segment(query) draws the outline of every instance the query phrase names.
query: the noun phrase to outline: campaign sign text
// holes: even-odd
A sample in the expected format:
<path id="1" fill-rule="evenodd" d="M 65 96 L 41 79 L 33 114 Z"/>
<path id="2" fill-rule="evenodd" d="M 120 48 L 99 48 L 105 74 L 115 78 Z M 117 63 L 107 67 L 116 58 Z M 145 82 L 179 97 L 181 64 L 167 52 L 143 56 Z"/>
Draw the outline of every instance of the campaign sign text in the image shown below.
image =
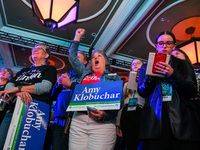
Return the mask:
<path id="1" fill-rule="evenodd" d="M 23 111 L 23 106 L 21 110 L 17 108 L 15 108 L 15 110 L 23 112 L 22 114 L 16 123 L 12 125 L 10 125 L 8 133 L 9 132 L 11 132 L 12 133 L 7 135 L 6 141 L 10 141 L 5 143 L 4 148 L 14 150 L 26 150 L 24 149 L 30 150 L 43 149 L 44 142 L 46 134 L 50 112 L 50 108 L 49 104 L 33 99 L 33 102 L 29 103 L 26 105 L 19 99 L 18 98 L 18 103 L 22 103 L 22 105 L 25 105 L 25 109 Z M 13 118 L 17 119 L 16 118 L 16 117 L 13 113 Z M 17 107 L 21 105 L 19 105 L 14 106 Z"/>
<path id="2" fill-rule="evenodd" d="M 71 100 L 69 105 L 67 109 L 67 111 L 86 111 L 88 106 L 94 107 L 100 110 L 116 110 L 120 109 L 120 105 L 122 94 L 123 85 L 123 81 L 121 80 L 119 81 L 101 82 L 97 83 L 83 84 L 77 85 L 74 91 L 74 93 Z"/>

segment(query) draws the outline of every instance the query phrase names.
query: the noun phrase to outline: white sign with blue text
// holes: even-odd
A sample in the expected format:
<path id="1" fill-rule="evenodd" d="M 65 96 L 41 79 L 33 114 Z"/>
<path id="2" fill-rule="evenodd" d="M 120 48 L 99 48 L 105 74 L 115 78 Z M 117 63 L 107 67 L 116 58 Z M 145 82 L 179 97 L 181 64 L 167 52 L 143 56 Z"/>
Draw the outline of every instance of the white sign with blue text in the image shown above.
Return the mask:
<path id="1" fill-rule="evenodd" d="M 73 96 L 67 109 L 67 111 L 85 111 L 87 110 L 87 106 L 95 107 L 96 109 L 103 110 L 116 110 L 120 109 L 121 97 L 122 97 L 123 81 L 121 80 L 119 81 L 114 81 L 104 82 L 85 84 L 81 84 L 76 86 L 74 92 Z"/>

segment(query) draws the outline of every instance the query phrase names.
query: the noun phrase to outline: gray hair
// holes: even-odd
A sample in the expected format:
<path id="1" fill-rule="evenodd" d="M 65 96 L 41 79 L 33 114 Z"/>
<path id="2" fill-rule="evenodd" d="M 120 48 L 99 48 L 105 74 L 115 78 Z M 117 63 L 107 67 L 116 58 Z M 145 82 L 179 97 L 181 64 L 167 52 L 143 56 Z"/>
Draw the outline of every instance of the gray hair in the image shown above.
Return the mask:
<path id="1" fill-rule="evenodd" d="M 50 57 L 46 58 L 46 63 L 47 61 L 51 56 L 51 53 L 49 47 L 47 45 L 40 43 L 38 44 L 36 44 L 35 47 L 41 46 L 45 48 L 45 52 L 49 54 L 49 56 Z"/>

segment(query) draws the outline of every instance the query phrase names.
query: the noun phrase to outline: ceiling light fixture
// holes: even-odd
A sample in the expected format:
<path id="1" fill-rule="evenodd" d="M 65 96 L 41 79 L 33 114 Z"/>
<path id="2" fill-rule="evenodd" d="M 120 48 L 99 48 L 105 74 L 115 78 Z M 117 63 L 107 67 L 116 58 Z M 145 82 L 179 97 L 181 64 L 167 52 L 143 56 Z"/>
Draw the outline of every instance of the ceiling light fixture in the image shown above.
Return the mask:
<path id="1" fill-rule="evenodd" d="M 31 0 L 31 3 L 34 14 L 38 17 L 39 21 L 45 26 L 51 29 L 52 31 L 57 28 L 64 29 L 65 29 L 72 23 L 76 23 L 76 22 L 78 18 L 78 14 L 79 0 Z"/>
<path id="2" fill-rule="evenodd" d="M 190 34 L 191 35 L 191 39 L 177 46 L 177 48 L 179 48 L 185 52 L 188 56 L 190 59 L 192 64 L 196 64 L 200 63 L 200 37 L 192 37 L 192 34 L 194 34 L 196 28 L 194 27 L 190 27 L 186 29 L 185 32 L 186 34 Z"/>

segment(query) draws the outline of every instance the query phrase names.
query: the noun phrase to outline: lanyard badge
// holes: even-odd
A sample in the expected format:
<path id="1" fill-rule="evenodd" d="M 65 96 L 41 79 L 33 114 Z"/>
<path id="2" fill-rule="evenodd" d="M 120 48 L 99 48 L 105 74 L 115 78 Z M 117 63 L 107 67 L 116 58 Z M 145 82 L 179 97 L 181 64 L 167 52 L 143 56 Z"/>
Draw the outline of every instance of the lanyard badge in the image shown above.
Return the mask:
<path id="1" fill-rule="evenodd" d="M 168 101 L 172 101 L 172 85 L 168 83 L 163 83 L 161 84 L 162 90 L 162 94 L 163 102 Z"/>

